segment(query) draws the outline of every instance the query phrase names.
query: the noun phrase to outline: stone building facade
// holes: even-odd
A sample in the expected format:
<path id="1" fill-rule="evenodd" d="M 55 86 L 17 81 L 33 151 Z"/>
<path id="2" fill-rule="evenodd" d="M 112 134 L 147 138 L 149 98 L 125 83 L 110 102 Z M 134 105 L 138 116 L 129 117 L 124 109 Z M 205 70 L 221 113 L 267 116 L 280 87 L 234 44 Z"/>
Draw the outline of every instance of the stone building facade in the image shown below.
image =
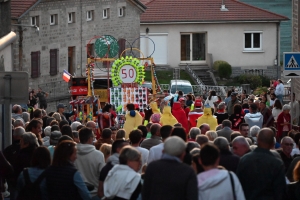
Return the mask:
<path id="1" fill-rule="evenodd" d="M 14 51 L 13 71 L 27 71 L 29 75 L 29 87 L 33 89 L 38 89 L 38 87 L 49 93 L 48 102 L 51 102 L 48 106 L 49 110 L 53 111 L 58 102 L 62 102 L 67 103 L 70 99 L 69 88 L 69 84 L 63 81 L 62 76 L 64 68 L 76 77 L 85 76 L 86 65 L 87 61 L 87 50 L 93 55 L 93 45 L 95 36 L 111 35 L 118 40 L 123 39 L 122 41 L 127 40 L 129 43 L 139 37 L 140 19 L 140 15 L 147 8 L 137 0 L 64 0 L 60 1 L 54 0 L 37 0 L 31 6 L 19 15 L 15 14 L 12 17 L 12 23 L 34 26 L 36 28 L 21 26 L 13 26 L 12 28 L 17 34 L 18 41 L 14 45 Z M 12 10 L 16 9 L 16 5 L 12 2 Z"/>
<path id="2" fill-rule="evenodd" d="M 299 52 L 300 50 L 300 42 L 299 38 L 300 34 L 300 28 L 299 24 L 300 18 L 300 1 L 298 0 L 293 0 L 292 3 L 293 3 L 292 8 L 293 13 L 292 22 L 292 52 Z M 294 78 L 293 80 L 292 78 L 293 86 L 293 91 L 296 95 L 296 99 L 299 100 L 300 98 L 300 79 L 298 78 Z"/>

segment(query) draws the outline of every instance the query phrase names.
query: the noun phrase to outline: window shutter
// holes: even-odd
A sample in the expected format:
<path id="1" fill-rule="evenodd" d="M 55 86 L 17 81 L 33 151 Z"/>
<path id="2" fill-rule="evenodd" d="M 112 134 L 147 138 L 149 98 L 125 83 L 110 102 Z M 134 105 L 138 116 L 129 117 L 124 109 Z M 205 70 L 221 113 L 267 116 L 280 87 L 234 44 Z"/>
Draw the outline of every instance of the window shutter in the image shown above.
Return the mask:
<path id="1" fill-rule="evenodd" d="M 126 40 L 122 38 L 118 40 L 119 50 L 119 57 L 125 49 Z M 126 55 L 126 51 L 123 55 L 124 57 Z"/>
<path id="2" fill-rule="evenodd" d="M 31 78 L 38 78 L 40 75 L 40 51 L 36 51 L 38 52 L 31 52 Z"/>
<path id="3" fill-rule="evenodd" d="M 58 49 L 50 49 L 50 75 L 52 76 L 57 75 L 58 71 Z"/>

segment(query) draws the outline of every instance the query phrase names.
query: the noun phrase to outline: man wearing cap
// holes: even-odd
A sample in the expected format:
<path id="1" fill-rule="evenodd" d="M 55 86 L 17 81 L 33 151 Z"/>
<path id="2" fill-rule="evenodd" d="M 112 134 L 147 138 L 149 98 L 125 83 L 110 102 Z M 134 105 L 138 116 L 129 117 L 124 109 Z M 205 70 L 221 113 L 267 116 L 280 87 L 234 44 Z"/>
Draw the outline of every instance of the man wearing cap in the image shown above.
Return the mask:
<path id="1" fill-rule="evenodd" d="M 194 105 L 195 109 L 189 112 L 188 116 L 189 128 L 196 127 L 197 123 L 197 119 L 201 116 L 203 115 L 202 104 L 201 99 L 196 99 Z"/>
<path id="2" fill-rule="evenodd" d="M 234 105 L 239 104 L 240 104 L 240 103 L 237 98 L 236 95 L 237 97 L 237 93 L 233 92 L 231 94 L 231 101 L 229 101 L 227 107 L 226 106 L 226 111 L 230 117 L 231 114 L 233 114 L 233 109 Z"/>
<path id="3" fill-rule="evenodd" d="M 166 139 L 164 143 L 164 148 L 162 158 L 158 160 L 151 162 L 148 166 L 145 173 L 144 183 L 142 191 L 142 200 L 155 199 L 162 199 L 183 200 L 181 199 L 198 200 L 197 182 L 196 175 L 192 168 L 182 163 L 185 153 L 186 145 L 184 141 L 180 138 L 176 136 L 171 136 Z"/>
<path id="4" fill-rule="evenodd" d="M 69 122 L 70 124 L 69 116 L 70 118 L 73 114 L 73 111 L 70 113 L 63 112 L 65 111 L 65 107 L 66 107 L 63 103 L 59 103 L 57 106 L 57 112 L 61 115 L 61 119 Z"/>

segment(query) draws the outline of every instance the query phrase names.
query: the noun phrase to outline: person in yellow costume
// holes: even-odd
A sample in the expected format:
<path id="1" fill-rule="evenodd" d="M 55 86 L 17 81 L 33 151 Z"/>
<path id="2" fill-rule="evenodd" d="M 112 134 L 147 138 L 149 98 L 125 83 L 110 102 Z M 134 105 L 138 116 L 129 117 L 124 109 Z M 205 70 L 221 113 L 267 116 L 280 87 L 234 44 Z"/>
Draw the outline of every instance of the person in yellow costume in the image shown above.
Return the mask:
<path id="1" fill-rule="evenodd" d="M 212 114 L 212 112 L 211 107 L 207 106 L 205 106 L 204 109 L 204 114 L 197 119 L 197 127 L 200 127 L 201 124 L 205 123 L 209 124 L 211 130 L 216 130 L 216 128 L 218 125 L 217 120 Z"/>
<path id="2" fill-rule="evenodd" d="M 125 117 L 126 119 L 124 124 L 125 134 L 125 139 L 127 139 L 129 138 L 129 134 L 132 130 L 136 129 L 139 125 L 143 125 L 142 124 L 143 119 L 139 112 L 135 110 L 135 108 L 134 104 L 129 103 L 126 107 L 127 107 L 127 111 Z"/>
<path id="3" fill-rule="evenodd" d="M 150 103 L 150 107 L 152 110 L 153 114 L 161 114 L 159 109 L 158 108 L 157 102 L 154 101 Z"/>
<path id="4" fill-rule="evenodd" d="M 160 123 L 162 126 L 166 125 L 170 125 L 172 126 L 177 123 L 178 123 L 177 119 L 172 115 L 171 111 L 171 107 L 169 106 L 164 106 L 163 113 L 161 114 Z"/>

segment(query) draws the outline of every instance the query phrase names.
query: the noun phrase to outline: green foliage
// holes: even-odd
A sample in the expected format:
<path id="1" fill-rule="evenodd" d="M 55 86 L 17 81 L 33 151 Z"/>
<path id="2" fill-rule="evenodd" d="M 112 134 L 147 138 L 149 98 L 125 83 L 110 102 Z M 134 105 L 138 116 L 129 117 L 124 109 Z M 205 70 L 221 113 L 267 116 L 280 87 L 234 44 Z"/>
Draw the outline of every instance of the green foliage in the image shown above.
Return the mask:
<path id="1" fill-rule="evenodd" d="M 260 77 L 262 81 L 262 86 L 265 87 L 270 87 L 270 78 L 266 77 L 267 76 L 260 75 Z"/>
<path id="2" fill-rule="evenodd" d="M 230 64 L 226 63 L 223 63 L 219 65 L 218 73 L 220 77 L 220 78 L 224 78 L 229 79 L 232 73 L 232 68 Z"/>
<path id="3" fill-rule="evenodd" d="M 159 84 L 170 84 L 170 80 L 174 79 L 173 78 L 173 71 L 171 70 L 156 70 L 156 73 Z M 195 82 L 193 80 L 185 70 L 181 70 L 180 73 L 180 79 L 186 80 L 190 81 L 192 85 L 195 85 Z M 147 70 L 146 72 L 145 70 L 145 81 L 151 81 L 151 72 Z"/>
<path id="4" fill-rule="evenodd" d="M 223 63 L 228 64 L 230 64 L 225 61 L 219 60 L 218 60 L 214 62 L 213 65 L 213 69 L 217 71 L 218 71 L 220 64 L 225 64 Z"/>
<path id="5" fill-rule="evenodd" d="M 255 89 L 253 93 L 255 95 L 259 95 L 263 93 L 266 93 L 268 91 L 268 87 L 258 87 L 257 89 L 256 87 L 256 91 Z"/>
<path id="6" fill-rule="evenodd" d="M 256 75 L 247 74 L 243 74 L 238 77 L 238 82 L 241 84 L 250 84 L 250 88 L 253 90 L 255 90 L 257 88 L 262 86 L 262 81 L 260 76 Z"/>

